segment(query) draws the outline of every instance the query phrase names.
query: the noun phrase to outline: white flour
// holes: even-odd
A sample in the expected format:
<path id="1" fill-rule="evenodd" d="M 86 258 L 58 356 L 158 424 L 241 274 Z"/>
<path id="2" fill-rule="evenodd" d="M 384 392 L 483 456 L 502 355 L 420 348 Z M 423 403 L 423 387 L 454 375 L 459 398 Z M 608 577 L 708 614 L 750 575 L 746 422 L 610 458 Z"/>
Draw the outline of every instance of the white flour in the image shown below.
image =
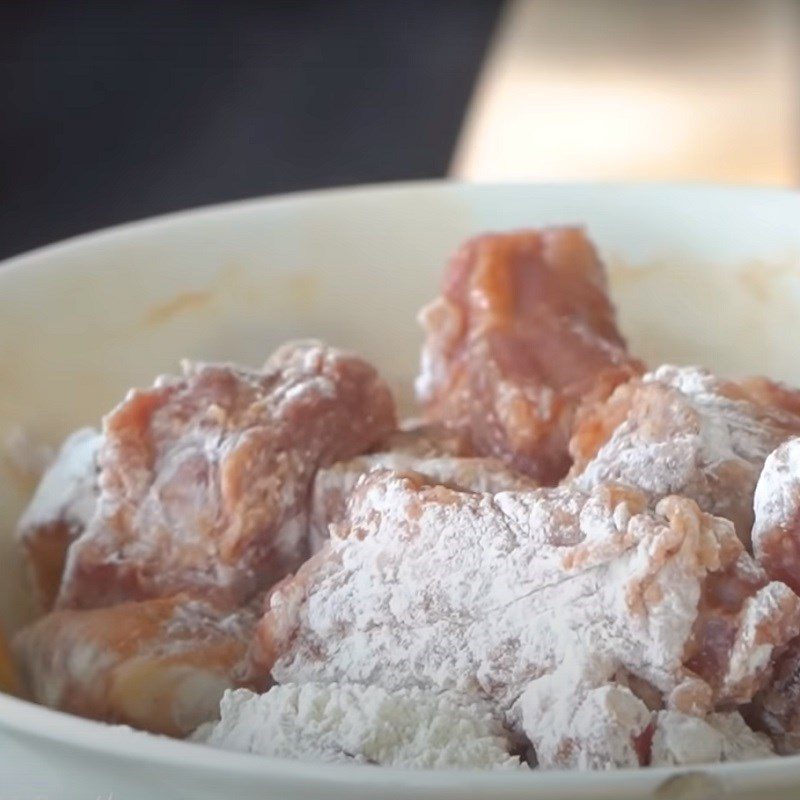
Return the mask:
<path id="1" fill-rule="evenodd" d="M 613 681 L 616 666 L 612 661 L 593 655 L 585 659 L 566 659 L 559 669 L 532 682 L 515 705 L 511 713 L 534 746 L 540 768 L 583 769 L 602 769 L 640 766 L 640 754 L 635 745 L 651 723 L 652 715 L 646 704 L 627 687 Z"/>
<path id="2" fill-rule="evenodd" d="M 738 712 L 709 714 L 705 719 L 670 711 L 662 711 L 657 714 L 651 754 L 651 765 L 655 766 L 699 764 L 749 760 L 774 756 L 775 752 L 769 740 L 765 735 L 754 732 L 748 727 Z"/>
<path id="3" fill-rule="evenodd" d="M 353 762 L 412 768 L 521 768 L 520 760 L 510 754 L 510 741 L 501 724 L 484 703 L 449 692 L 435 694 L 416 689 L 408 689 L 390 693 L 375 686 L 306 684 L 288 684 L 274 687 L 264 695 L 257 695 L 247 690 L 227 691 L 221 701 L 221 720 L 212 726 L 204 726 L 194 738 L 220 748 L 316 762 Z"/>
<path id="4" fill-rule="evenodd" d="M 654 501 L 669 494 L 677 494 L 692 498 L 706 511 L 732 520 L 742 541 L 747 545 L 753 520 L 752 499 L 757 479 L 766 458 L 779 443 L 794 433 L 800 433 L 800 418 L 777 408 L 770 408 L 751 402 L 737 386 L 697 367 L 679 367 L 664 365 L 640 379 L 620 387 L 606 404 L 593 413 L 586 428 L 591 437 L 595 417 L 611 419 L 611 409 L 623 417 L 595 455 L 586 463 L 578 463 L 571 476 L 585 490 L 604 481 L 620 481 L 643 489 Z M 579 425 L 572 447 L 581 441 L 582 432 Z"/>
<path id="5" fill-rule="evenodd" d="M 344 517 L 347 499 L 363 474 L 380 469 L 387 469 L 400 472 L 413 471 L 422 474 L 433 483 L 468 491 L 492 493 L 537 488 L 536 481 L 507 467 L 499 459 L 444 455 L 433 457 L 420 457 L 416 453 L 391 450 L 362 456 L 318 470 L 313 485 L 309 530 L 312 552 L 317 552 L 328 538 L 330 524 L 339 522 Z"/>
<path id="6" fill-rule="evenodd" d="M 646 763 L 656 766 L 713 763 L 769 757 L 774 755 L 774 749 L 767 736 L 750 729 L 738 712 L 699 714 L 687 714 L 672 710 L 650 710 L 646 703 L 618 681 L 618 673 L 614 663 L 597 657 L 584 661 L 570 660 L 554 672 L 531 683 L 511 712 L 534 745 L 540 768 L 585 769 L 634 768 Z"/>
<path id="7" fill-rule="evenodd" d="M 32 528 L 49 524 L 61 520 L 76 528 L 84 529 L 94 513 L 98 493 L 96 457 L 103 437 L 94 429 L 83 428 L 73 433 L 66 439 L 41 480 L 29 505 L 20 520 L 18 528 L 21 533 Z"/>
<path id="8" fill-rule="evenodd" d="M 800 438 L 793 438 L 788 440 L 779 447 L 767 458 L 756 488 L 754 498 L 755 520 L 753 531 L 754 550 L 758 554 L 761 537 L 779 528 L 793 528 L 800 520 Z"/>
<path id="9" fill-rule="evenodd" d="M 600 653 L 667 694 L 689 677 L 682 660 L 698 614 L 698 600 L 707 574 L 729 568 L 740 555 L 747 560 L 729 522 L 700 514 L 692 502 L 670 497 L 648 512 L 644 495 L 634 490 L 598 487 L 588 496 L 568 486 L 527 492 L 480 495 L 421 485 L 414 478 L 374 472 L 362 480 L 351 499 L 348 519 L 326 550 L 271 595 L 269 612 L 259 626 L 254 657 L 280 682 L 350 682 L 381 685 L 389 691 L 414 686 L 436 691 L 451 689 L 473 693 L 507 710 L 531 681 L 555 669 L 566 658 L 582 653 Z M 730 683 L 724 668 L 715 702 L 746 701 L 758 676 L 747 673 L 748 665 L 760 665 L 762 645 L 798 629 L 797 600 L 786 587 L 776 584 L 752 593 L 744 611 L 748 622 L 734 648 L 736 659 Z M 753 640 L 758 620 L 767 638 Z"/>

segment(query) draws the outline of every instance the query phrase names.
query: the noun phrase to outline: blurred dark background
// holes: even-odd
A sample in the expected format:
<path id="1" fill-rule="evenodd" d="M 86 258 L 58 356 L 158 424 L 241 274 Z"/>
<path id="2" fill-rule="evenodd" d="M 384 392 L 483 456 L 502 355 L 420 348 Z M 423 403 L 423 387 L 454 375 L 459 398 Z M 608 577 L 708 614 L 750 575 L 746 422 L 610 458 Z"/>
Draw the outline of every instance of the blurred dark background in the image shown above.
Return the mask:
<path id="1" fill-rule="evenodd" d="M 314 0 L 306 2 L 175 2 L 113 2 L 15 2 L 0 0 L 0 85 L 3 91 L 0 131 L 0 257 L 103 226 L 195 205 L 298 189 L 376 181 L 444 176 L 471 92 L 502 3 L 497 0 Z"/>
<path id="2" fill-rule="evenodd" d="M 215 0 L 0 0 L 0 257 L 108 225 L 193 206 L 309 188 L 442 176 L 481 181 L 656 180 L 800 186 L 800 0 L 343 0 Z"/>

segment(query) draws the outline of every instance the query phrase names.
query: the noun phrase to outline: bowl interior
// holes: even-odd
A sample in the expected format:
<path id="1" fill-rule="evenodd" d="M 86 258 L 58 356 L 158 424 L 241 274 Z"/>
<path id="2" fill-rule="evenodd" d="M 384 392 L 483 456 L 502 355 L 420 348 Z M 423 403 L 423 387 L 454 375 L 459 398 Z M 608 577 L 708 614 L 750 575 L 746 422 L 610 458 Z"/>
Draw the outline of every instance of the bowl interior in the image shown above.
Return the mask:
<path id="1" fill-rule="evenodd" d="M 0 444 L 23 428 L 34 439 L 54 444 L 78 425 L 93 424 L 132 386 L 149 384 L 157 373 L 173 371 L 181 357 L 260 364 L 275 345 L 288 338 L 315 336 L 358 350 L 384 370 L 408 411 L 414 410 L 410 390 L 421 337 L 414 319 L 417 309 L 434 294 L 444 261 L 461 240 L 480 231 L 568 223 L 585 224 L 608 264 L 613 292 L 631 348 L 653 364 L 666 361 L 703 363 L 726 374 L 762 373 L 800 383 L 800 362 L 795 356 L 794 335 L 800 310 L 800 194 L 772 190 L 666 186 L 547 185 L 483 186 L 431 183 L 330 191 L 248 202 L 175 215 L 83 237 L 17 258 L 0 267 Z M 30 616 L 23 570 L 13 542 L 13 525 L 33 486 L 9 448 L 0 450 L 0 619 L 11 630 Z"/>
<path id="2" fill-rule="evenodd" d="M 55 443 L 77 425 L 94 424 L 131 386 L 148 385 L 157 373 L 173 371 L 181 357 L 259 364 L 276 344 L 290 337 L 318 336 L 359 351 L 378 365 L 395 386 L 403 404 L 411 411 L 411 379 L 416 369 L 420 336 L 414 317 L 419 307 L 435 292 L 442 265 L 461 240 L 482 230 L 569 223 L 585 224 L 608 263 L 614 297 L 633 349 L 650 361 L 700 362 L 728 374 L 760 372 L 800 382 L 792 329 L 800 309 L 800 194 L 770 190 L 656 186 L 536 185 L 479 186 L 438 183 L 318 192 L 189 212 L 83 237 L 15 259 L 0 267 L 0 444 L 22 429 L 36 440 Z M 29 613 L 23 600 L 21 571 L 11 536 L 14 524 L 32 484 L 8 447 L 0 458 L 0 616 L 13 627 Z"/>

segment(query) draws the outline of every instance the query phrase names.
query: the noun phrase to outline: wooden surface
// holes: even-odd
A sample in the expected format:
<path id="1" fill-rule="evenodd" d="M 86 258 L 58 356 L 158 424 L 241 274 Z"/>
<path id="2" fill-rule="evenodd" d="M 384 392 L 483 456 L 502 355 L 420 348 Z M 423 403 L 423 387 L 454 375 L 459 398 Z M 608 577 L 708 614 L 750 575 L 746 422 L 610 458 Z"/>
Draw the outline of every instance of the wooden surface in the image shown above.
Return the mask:
<path id="1" fill-rule="evenodd" d="M 506 7 L 483 67 L 450 170 L 455 177 L 484 180 L 533 179 L 626 179 L 690 180 L 789 185 L 800 183 L 800 142 L 797 107 L 800 96 L 799 5 L 790 1 L 744 2 L 733 0 L 637 0 L 513 0 Z"/>

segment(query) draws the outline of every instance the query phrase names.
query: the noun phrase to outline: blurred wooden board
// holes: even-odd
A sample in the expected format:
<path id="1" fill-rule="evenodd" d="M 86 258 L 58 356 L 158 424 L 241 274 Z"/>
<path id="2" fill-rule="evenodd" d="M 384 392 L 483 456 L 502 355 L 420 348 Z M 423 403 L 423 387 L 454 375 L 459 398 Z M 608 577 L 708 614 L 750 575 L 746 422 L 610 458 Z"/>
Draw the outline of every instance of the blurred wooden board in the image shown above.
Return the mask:
<path id="1" fill-rule="evenodd" d="M 786 0 L 747 3 L 740 0 L 675 0 L 670 2 L 611 0 L 515 0 L 508 5 L 491 46 L 467 115 L 450 170 L 454 177 L 482 180 L 641 179 L 691 180 L 788 185 L 800 183 L 800 142 L 797 105 L 800 100 L 800 5 Z"/>

